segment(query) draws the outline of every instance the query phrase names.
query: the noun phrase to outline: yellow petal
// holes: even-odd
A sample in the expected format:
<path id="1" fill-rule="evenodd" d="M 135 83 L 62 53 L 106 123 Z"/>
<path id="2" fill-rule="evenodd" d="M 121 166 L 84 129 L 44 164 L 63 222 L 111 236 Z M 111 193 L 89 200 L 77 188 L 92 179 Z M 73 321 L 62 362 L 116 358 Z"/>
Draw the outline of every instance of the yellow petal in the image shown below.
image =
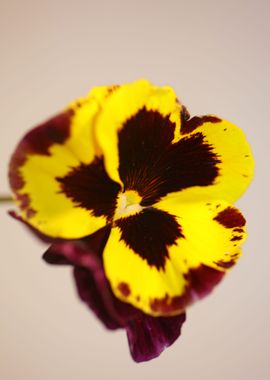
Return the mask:
<path id="1" fill-rule="evenodd" d="M 146 208 L 137 215 L 118 221 L 112 231 L 104 252 L 104 261 L 105 271 L 115 295 L 123 301 L 128 302 L 147 313 L 153 315 L 172 315 L 180 313 L 190 304 L 210 291 L 222 277 L 224 272 L 233 266 L 240 254 L 240 246 L 245 237 L 245 221 L 239 211 L 225 202 L 198 203 L 180 205 L 161 201 L 157 206 L 159 210 L 155 208 Z"/>
<path id="2" fill-rule="evenodd" d="M 182 120 L 181 129 L 181 140 L 191 139 L 197 136 L 201 135 L 205 144 L 208 144 L 218 161 L 215 165 L 217 169 L 217 174 L 213 181 L 206 186 L 193 186 L 188 188 L 182 189 L 178 192 L 171 193 L 170 197 L 176 201 L 182 202 L 187 201 L 201 201 L 209 199 L 223 199 L 229 202 L 233 202 L 239 198 L 245 191 L 252 179 L 254 174 L 254 162 L 251 150 L 249 145 L 242 130 L 235 125 L 228 121 L 212 115 L 201 116 L 186 120 Z M 203 163 L 198 161 L 197 165 L 202 165 L 201 176 L 204 177 Z M 197 157 L 194 149 L 192 160 L 199 160 L 199 156 Z"/>
<path id="3" fill-rule="evenodd" d="M 141 110 L 152 111 L 157 111 L 164 117 L 168 116 L 170 121 L 175 124 L 175 138 L 178 138 L 180 130 L 180 117 L 181 107 L 177 101 L 175 93 L 172 88 L 167 86 L 161 87 L 154 86 L 149 82 L 145 80 L 138 80 L 138 81 L 120 86 L 111 96 L 104 101 L 103 106 L 103 112 L 99 114 L 96 123 L 96 131 L 98 143 L 101 147 L 105 157 L 105 165 L 108 173 L 112 179 L 120 183 L 122 182 L 120 178 L 118 170 L 119 166 L 118 139 L 118 135 L 126 123 Z"/>
<path id="4" fill-rule="evenodd" d="M 18 204 L 21 209 L 21 217 L 38 230 L 44 234 L 52 237 L 69 238 L 79 238 L 90 234 L 105 225 L 108 219 L 104 213 L 97 211 L 100 205 L 96 205 L 95 209 L 83 205 L 82 197 L 89 187 L 89 197 L 94 197 L 93 192 L 100 194 L 99 182 L 101 181 L 101 197 L 96 195 L 96 200 L 104 201 L 104 196 L 107 203 L 106 187 L 112 191 L 112 198 L 114 197 L 119 186 L 111 181 L 104 170 L 100 155 L 100 150 L 95 140 L 93 131 L 95 118 L 100 110 L 100 102 L 112 92 L 111 87 L 97 88 L 87 97 L 72 103 L 66 111 L 30 131 L 19 144 L 11 159 L 10 168 L 10 180 L 11 186 L 15 193 Z M 83 176 L 88 166 L 93 169 L 86 179 L 90 178 L 93 183 L 78 183 L 82 193 L 77 200 L 73 195 L 74 191 L 78 193 L 74 186 L 79 174 Z"/>
<path id="5" fill-rule="evenodd" d="M 218 270 L 225 271 L 233 266 L 241 254 L 240 248 L 246 237 L 245 219 L 237 208 L 224 201 L 193 202 L 177 203 L 169 199 L 165 199 L 154 206 L 161 210 L 168 212 L 176 217 L 179 223 L 182 227 L 182 232 L 185 238 L 181 243 L 181 248 L 189 266 L 195 267 L 200 263 L 211 267 Z"/>

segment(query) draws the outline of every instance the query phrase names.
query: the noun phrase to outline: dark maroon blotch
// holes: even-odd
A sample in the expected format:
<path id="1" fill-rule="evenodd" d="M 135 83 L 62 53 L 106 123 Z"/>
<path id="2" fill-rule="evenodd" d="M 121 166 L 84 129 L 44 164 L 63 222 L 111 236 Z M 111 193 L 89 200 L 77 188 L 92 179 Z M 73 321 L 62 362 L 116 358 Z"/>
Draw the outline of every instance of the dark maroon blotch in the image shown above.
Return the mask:
<path id="1" fill-rule="evenodd" d="M 236 228 L 232 231 L 239 233 L 243 233 L 245 231 L 241 228 Z"/>
<path id="2" fill-rule="evenodd" d="M 225 269 L 229 269 L 235 265 L 235 260 L 226 261 L 220 260 L 216 262 L 214 262 L 214 263 L 221 268 Z"/>
<path id="3" fill-rule="evenodd" d="M 118 284 L 118 289 L 124 297 L 128 297 L 131 293 L 131 292 L 130 288 L 128 284 L 124 282 L 122 282 Z"/>
<path id="4" fill-rule="evenodd" d="M 198 299 L 202 298 L 209 294 L 213 289 L 222 279 L 225 273 L 203 265 L 199 267 L 191 270 L 185 275 L 185 277 L 187 284 L 184 294 L 180 296 L 176 296 L 172 298 L 167 295 L 163 298 L 159 299 L 154 299 L 151 303 L 151 307 L 154 312 L 168 313 L 172 313 L 179 312 L 184 309 Z"/>
<path id="5" fill-rule="evenodd" d="M 22 194 L 18 193 L 17 195 L 16 193 L 16 199 L 18 203 L 21 210 L 25 211 L 27 219 L 33 217 L 36 213 L 36 211 L 30 206 L 31 202 L 30 197 L 28 194 Z"/>
<path id="6" fill-rule="evenodd" d="M 217 216 L 213 219 L 222 225 L 226 228 L 242 227 L 246 225 L 246 221 L 242 214 L 236 209 L 232 207 L 228 207 L 222 211 L 219 214 L 218 212 Z"/>
<path id="7" fill-rule="evenodd" d="M 61 191 L 74 202 L 78 206 L 91 211 L 96 216 L 106 216 L 109 221 L 112 218 L 115 212 L 117 196 L 120 189 L 120 185 L 109 178 L 105 169 L 103 158 L 97 158 L 90 164 L 82 164 L 78 167 L 72 168 L 70 172 L 63 177 L 58 177 L 57 179 L 61 186 Z"/>
<path id="8" fill-rule="evenodd" d="M 238 241 L 243 239 L 243 237 L 241 236 L 235 236 L 231 239 L 229 240 L 234 241 Z"/>
<path id="9" fill-rule="evenodd" d="M 144 206 L 149 206 L 155 203 L 162 197 L 171 192 L 179 191 L 192 186 L 207 186 L 213 184 L 218 174 L 218 165 L 220 161 L 210 145 L 205 141 L 202 133 L 197 133 L 182 139 L 177 143 L 172 144 L 174 137 L 175 124 L 170 121 L 169 117 L 165 117 L 156 111 L 148 111 L 144 108 L 127 121 L 119 133 L 119 148 L 120 162 L 119 171 L 126 190 L 136 190 L 143 198 L 141 204 Z"/>
<path id="10" fill-rule="evenodd" d="M 120 229 L 121 233 L 121 238 L 125 243 L 125 244 L 142 258 L 145 259 L 150 266 L 154 266 L 158 269 L 164 269 L 165 263 L 168 256 L 168 247 L 174 245 L 179 238 L 184 238 L 181 229 L 174 216 L 173 216 L 168 213 L 152 208 L 148 208 L 135 215 L 117 221 L 116 224 Z"/>
<path id="11" fill-rule="evenodd" d="M 63 144 L 70 134 L 70 122 L 73 115 L 73 110 L 68 110 L 50 119 L 44 123 L 30 131 L 25 137 L 22 142 L 24 145 L 24 150 L 28 153 L 45 155 L 49 155 L 49 148 L 54 144 Z"/>
<path id="12" fill-rule="evenodd" d="M 204 116 L 196 116 L 189 119 L 182 118 L 181 127 L 181 134 L 185 135 L 186 134 L 192 133 L 194 130 L 203 125 L 203 124 L 208 122 L 213 123 L 217 123 L 221 121 L 221 119 L 215 116 L 210 115 L 206 115 Z"/>

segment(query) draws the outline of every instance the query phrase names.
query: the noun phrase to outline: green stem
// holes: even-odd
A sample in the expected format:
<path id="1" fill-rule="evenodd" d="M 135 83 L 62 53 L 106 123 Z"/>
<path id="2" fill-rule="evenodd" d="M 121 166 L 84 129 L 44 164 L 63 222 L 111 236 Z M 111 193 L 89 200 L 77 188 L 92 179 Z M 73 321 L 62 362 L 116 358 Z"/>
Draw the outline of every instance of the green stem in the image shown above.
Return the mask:
<path id="1" fill-rule="evenodd" d="M 13 200 L 12 196 L 8 195 L 0 195 L 0 203 L 8 203 L 13 202 Z"/>

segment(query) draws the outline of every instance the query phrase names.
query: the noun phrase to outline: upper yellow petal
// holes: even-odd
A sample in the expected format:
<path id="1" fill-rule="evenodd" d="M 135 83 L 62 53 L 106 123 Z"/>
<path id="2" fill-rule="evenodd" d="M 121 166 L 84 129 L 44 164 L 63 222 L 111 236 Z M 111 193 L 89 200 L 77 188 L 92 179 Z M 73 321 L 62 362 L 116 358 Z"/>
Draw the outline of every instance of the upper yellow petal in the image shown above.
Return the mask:
<path id="1" fill-rule="evenodd" d="M 138 81 L 120 86 L 110 97 L 105 100 L 103 107 L 103 111 L 98 116 L 96 123 L 96 129 L 97 139 L 102 149 L 105 159 L 105 165 L 108 173 L 112 179 L 120 183 L 122 182 L 119 175 L 118 133 L 129 119 L 144 108 L 149 111 L 158 111 L 161 115 L 166 116 L 175 124 L 175 135 L 178 136 L 180 129 L 180 117 L 181 107 L 176 98 L 174 90 L 170 86 L 157 87 L 145 80 L 138 80 Z"/>
<path id="2" fill-rule="evenodd" d="M 169 194 L 170 197 L 180 202 L 189 201 L 201 201 L 209 199 L 222 199 L 231 202 L 236 201 L 246 190 L 253 178 L 254 174 L 254 161 L 251 149 L 242 130 L 231 122 L 211 115 L 201 117 L 202 123 L 196 128 L 189 133 L 182 135 L 180 139 L 190 138 L 201 133 L 205 142 L 209 145 L 219 161 L 216 165 L 218 173 L 213 183 L 206 186 L 195 186 L 181 190 L 181 191 Z M 194 156 L 196 159 L 196 151 Z"/>

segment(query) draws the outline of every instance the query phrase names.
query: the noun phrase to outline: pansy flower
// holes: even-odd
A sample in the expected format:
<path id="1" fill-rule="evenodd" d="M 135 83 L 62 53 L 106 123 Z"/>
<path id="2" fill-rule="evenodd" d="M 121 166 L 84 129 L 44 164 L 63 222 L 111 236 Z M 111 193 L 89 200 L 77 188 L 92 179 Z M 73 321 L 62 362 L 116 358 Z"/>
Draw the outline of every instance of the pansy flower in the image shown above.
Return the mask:
<path id="1" fill-rule="evenodd" d="M 73 266 L 75 280 L 80 297 L 109 329 L 126 328 L 132 357 L 137 361 L 148 360 L 157 356 L 179 336 L 187 307 L 210 292 L 236 262 L 241 253 L 240 247 L 246 236 L 244 217 L 232 203 L 242 195 L 252 179 L 254 166 L 251 151 L 242 131 L 230 122 L 213 115 L 190 118 L 186 108 L 180 103 L 171 87 L 156 87 L 144 79 L 120 86 L 96 87 L 87 96 L 72 103 L 63 112 L 30 131 L 18 145 L 10 161 L 10 182 L 20 213 L 17 217 L 42 238 L 53 243 L 43 257 L 48 262 L 54 264 L 69 264 Z"/>

